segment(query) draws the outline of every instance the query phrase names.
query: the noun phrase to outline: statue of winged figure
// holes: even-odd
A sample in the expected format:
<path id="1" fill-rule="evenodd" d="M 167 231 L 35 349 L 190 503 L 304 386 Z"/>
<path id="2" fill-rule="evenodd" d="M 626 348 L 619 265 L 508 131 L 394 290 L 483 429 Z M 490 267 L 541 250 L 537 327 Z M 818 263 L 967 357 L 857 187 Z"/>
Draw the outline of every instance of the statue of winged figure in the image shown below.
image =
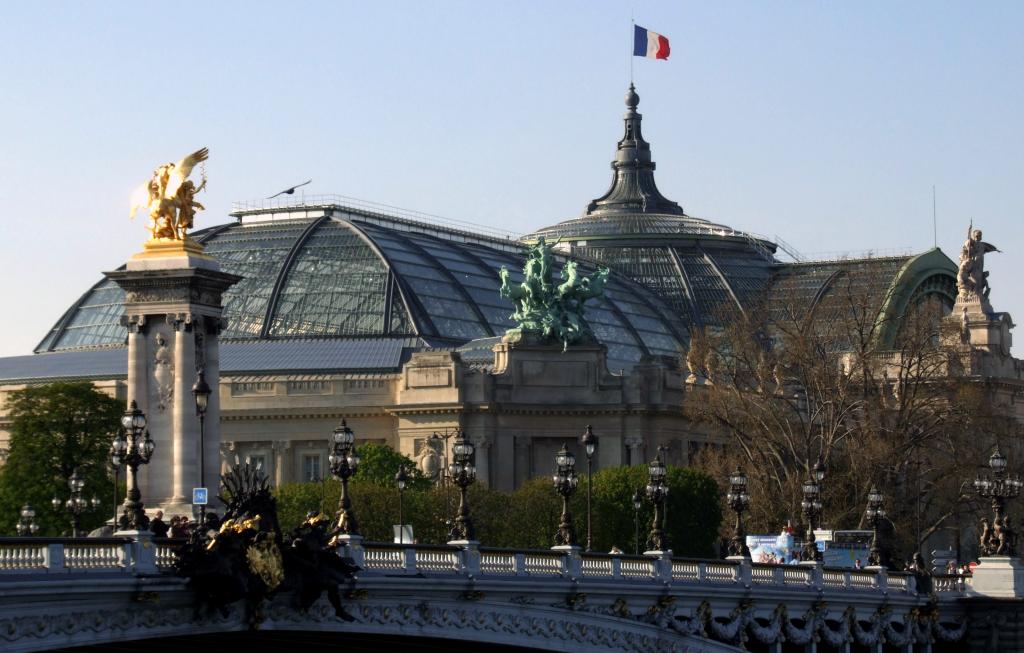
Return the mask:
<path id="1" fill-rule="evenodd" d="M 968 229 L 967 239 L 962 247 L 958 270 L 958 289 L 961 294 L 968 296 L 974 295 L 979 296 L 987 300 L 990 290 L 987 278 L 989 273 L 984 270 L 984 258 L 986 253 L 995 252 L 1001 252 L 998 248 L 982 240 L 982 230 L 974 229 L 972 222 Z"/>
<path id="2" fill-rule="evenodd" d="M 144 201 L 140 198 L 134 202 L 130 212 L 130 219 L 134 217 L 139 208 L 146 207 L 150 220 L 149 229 L 152 239 L 186 240 L 188 229 L 192 228 L 196 209 L 203 210 L 203 206 L 195 200 L 195 195 L 204 189 L 206 185 L 205 173 L 198 187 L 188 178 L 194 167 L 208 159 L 208 149 L 204 147 L 188 155 L 176 163 L 171 162 L 156 168 L 151 179 L 143 188 L 147 196 Z"/>

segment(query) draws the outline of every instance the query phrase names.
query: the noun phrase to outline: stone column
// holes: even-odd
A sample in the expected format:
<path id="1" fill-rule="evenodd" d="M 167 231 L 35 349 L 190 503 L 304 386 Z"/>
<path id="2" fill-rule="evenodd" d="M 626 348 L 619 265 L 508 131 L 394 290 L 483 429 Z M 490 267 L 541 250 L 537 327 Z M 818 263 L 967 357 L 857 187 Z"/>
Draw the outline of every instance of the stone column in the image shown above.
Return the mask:
<path id="1" fill-rule="evenodd" d="M 128 362 L 127 405 L 130 406 L 132 401 L 136 402 L 138 408 L 149 416 L 149 408 L 148 395 L 149 391 L 147 363 L 148 359 L 148 350 L 146 342 L 146 319 L 144 315 L 122 316 L 122 324 L 128 328 Z M 126 487 L 132 487 L 134 472 L 125 464 Z M 145 468 L 138 470 L 142 472 Z"/>
<path id="2" fill-rule="evenodd" d="M 491 482 L 489 470 L 489 466 L 490 442 L 486 436 L 473 436 L 471 440 L 475 448 L 475 464 L 477 471 L 477 482 L 481 483 L 486 486 L 490 486 Z"/>
<path id="3" fill-rule="evenodd" d="M 642 436 L 634 436 L 625 437 L 624 443 L 628 450 L 626 465 L 638 465 L 646 462 L 643 458 L 643 440 Z"/>
<path id="4" fill-rule="evenodd" d="M 290 473 L 286 473 L 289 467 L 289 451 L 291 447 L 291 442 L 286 440 L 278 440 L 271 443 L 274 457 L 274 483 L 277 488 L 289 480 Z"/>
<path id="5" fill-rule="evenodd" d="M 532 439 L 530 436 L 522 435 L 516 435 L 514 442 L 515 449 L 514 460 L 514 487 L 519 487 L 530 478 L 532 463 L 531 457 Z"/>
<path id="6" fill-rule="evenodd" d="M 171 504 L 186 504 L 190 502 L 192 484 L 199 482 L 197 465 L 198 441 L 198 420 L 195 414 L 195 400 L 191 393 L 192 385 L 195 381 L 195 344 L 192 332 L 192 316 L 188 314 L 178 314 L 167 317 L 174 330 L 174 391 L 172 399 L 172 449 L 173 471 Z"/>

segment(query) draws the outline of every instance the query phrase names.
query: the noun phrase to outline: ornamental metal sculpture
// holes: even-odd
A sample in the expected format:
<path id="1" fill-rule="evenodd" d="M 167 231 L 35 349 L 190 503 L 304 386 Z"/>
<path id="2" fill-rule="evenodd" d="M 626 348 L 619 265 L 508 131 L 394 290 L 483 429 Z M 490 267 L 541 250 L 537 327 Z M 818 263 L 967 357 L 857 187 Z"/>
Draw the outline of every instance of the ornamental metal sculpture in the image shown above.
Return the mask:
<path id="1" fill-rule="evenodd" d="M 646 488 L 646 495 L 653 505 L 654 511 L 651 528 L 648 538 L 647 546 L 650 551 L 667 551 L 667 539 L 664 530 L 665 505 L 669 490 L 666 480 L 667 476 L 667 469 L 662 457 L 664 447 L 659 447 L 655 459 L 649 463 L 648 468 L 649 479 Z"/>
<path id="2" fill-rule="evenodd" d="M 343 419 L 340 426 L 333 431 L 331 442 L 331 451 L 328 458 L 331 474 L 341 482 L 342 486 L 337 515 L 337 527 L 340 532 L 347 535 L 358 535 L 358 523 L 353 509 L 348 487 L 349 478 L 355 474 L 361 461 L 354 447 L 354 433 L 347 425 L 346 420 Z"/>
<path id="3" fill-rule="evenodd" d="M 78 537 L 81 516 L 86 512 L 98 508 L 101 500 L 94 496 L 88 501 L 82 497 L 85 481 L 81 476 L 77 467 L 68 481 L 70 496 L 65 502 L 55 495 L 51 502 L 54 510 L 58 512 L 64 509 L 69 515 L 72 528 L 72 537 Z"/>
<path id="4" fill-rule="evenodd" d="M 149 463 L 155 448 L 154 443 L 150 436 L 145 415 L 138 407 L 136 401 L 132 400 L 128 409 L 121 418 L 121 425 L 127 438 L 123 438 L 119 432 L 113 442 L 112 449 L 117 458 L 130 469 L 128 480 L 129 485 L 119 524 L 120 530 L 147 530 L 149 525 L 149 519 L 145 513 L 137 480 L 139 466 Z"/>
<path id="5" fill-rule="evenodd" d="M 507 331 L 507 335 L 514 338 L 532 336 L 539 342 L 561 342 L 564 349 L 573 344 L 593 341 L 593 333 L 584 318 L 584 301 L 602 295 L 604 286 L 610 273 L 605 267 L 588 277 L 581 275 L 577 263 L 571 260 L 565 263 L 560 273 L 561 283 L 555 283 L 552 247 L 541 236 L 536 245 L 529 249 L 523 271 L 524 280 L 517 284 L 511 281 L 509 269 L 502 267 L 499 274 L 501 281 L 500 296 L 514 301 L 516 308 L 511 317 L 519 326 Z"/>
<path id="6" fill-rule="evenodd" d="M 1006 474 L 1007 460 L 996 447 L 989 459 L 989 465 L 993 473 L 992 477 L 977 477 L 973 484 L 979 498 L 991 498 L 994 517 L 991 527 L 987 519 L 981 519 L 981 533 L 979 545 L 981 556 L 1014 556 L 1017 552 L 1017 535 L 1011 526 L 1009 516 L 1005 514 L 1006 500 L 1018 497 L 1023 483 L 1018 476 L 1011 477 Z"/>
<path id="7" fill-rule="evenodd" d="M 130 219 L 134 217 L 139 208 L 146 208 L 151 222 L 147 227 L 151 234 L 151 240 L 187 241 L 187 230 L 192 228 L 196 209 L 205 210 L 203 206 L 195 200 L 195 196 L 206 187 L 206 177 L 204 171 L 202 181 L 198 187 L 188 178 L 194 167 L 208 159 L 208 148 L 203 148 L 185 157 L 177 163 L 168 163 L 155 169 L 151 180 L 139 189 L 133 198 Z"/>
<path id="8" fill-rule="evenodd" d="M 816 478 L 812 478 L 804 482 L 802 489 L 804 497 L 801 503 L 804 515 L 807 521 L 807 528 L 805 542 L 800 555 L 800 560 L 806 562 L 821 562 L 822 554 L 817 546 L 814 532 L 818 525 L 818 520 L 823 508 L 821 500 L 820 485 Z"/>
<path id="9" fill-rule="evenodd" d="M 476 480 L 475 455 L 475 447 L 460 431 L 452 447 L 452 460 L 448 468 L 449 477 L 460 488 L 460 504 L 450 534 L 450 540 L 455 541 L 470 541 L 475 540 L 475 529 L 470 515 L 467 494 L 467 488 Z"/>
<path id="10" fill-rule="evenodd" d="M 747 492 L 748 476 L 739 468 L 729 476 L 730 489 L 726 497 L 729 505 L 736 515 L 734 534 L 728 545 L 728 556 L 739 556 L 750 558 L 751 554 L 746 542 L 746 536 L 742 518 L 742 514 L 749 505 L 750 498 Z"/>
<path id="11" fill-rule="evenodd" d="M 884 508 L 884 495 L 873 485 L 868 495 L 868 503 L 865 513 L 866 520 L 872 531 L 872 537 L 868 559 L 869 566 L 890 567 L 890 558 L 887 549 L 882 546 L 879 531 L 879 524 L 887 517 Z"/>

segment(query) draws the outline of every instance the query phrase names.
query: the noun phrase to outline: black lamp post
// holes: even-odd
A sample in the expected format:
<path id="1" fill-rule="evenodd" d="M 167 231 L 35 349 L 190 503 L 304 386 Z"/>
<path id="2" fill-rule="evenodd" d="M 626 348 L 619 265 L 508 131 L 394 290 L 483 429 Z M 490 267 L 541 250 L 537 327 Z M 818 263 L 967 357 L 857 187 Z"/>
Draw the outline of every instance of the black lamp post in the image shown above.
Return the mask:
<path id="1" fill-rule="evenodd" d="M 348 489 L 348 479 L 357 472 L 360 461 L 354 446 L 354 434 L 343 418 L 340 426 L 333 431 L 331 452 L 328 459 L 332 475 L 341 481 L 342 485 L 341 496 L 339 501 L 338 520 L 337 527 L 342 534 L 349 535 L 358 535 L 358 523 L 352 505 Z"/>
<path id="2" fill-rule="evenodd" d="M 575 457 L 564 444 L 555 456 L 556 466 L 556 471 L 553 477 L 554 489 L 562 498 L 563 505 L 559 527 L 555 537 L 555 546 L 576 546 L 577 542 L 569 506 L 569 499 L 576 490 L 579 480 L 575 470 Z"/>
<path id="3" fill-rule="evenodd" d="M 978 496 L 984 499 L 991 499 L 994 518 L 991 529 L 986 520 L 982 520 L 980 548 L 982 556 L 1004 555 L 1009 556 L 1016 555 L 1015 534 L 1009 523 L 1005 510 L 1006 501 L 1018 497 L 1022 486 L 1022 480 L 1018 476 L 1011 477 L 1007 475 L 1007 458 L 1001 454 L 997 445 L 988 462 L 993 476 L 978 476 L 973 484 Z"/>
<path id="4" fill-rule="evenodd" d="M 196 409 L 196 413 L 199 418 L 200 426 L 199 476 L 199 487 L 205 488 L 205 417 L 212 391 L 205 379 L 204 369 L 200 368 L 195 382 L 192 388 Z M 200 532 L 205 532 L 206 504 L 201 504 L 200 509 Z"/>
<path id="5" fill-rule="evenodd" d="M 111 469 L 113 476 L 113 518 L 112 524 L 115 529 L 117 525 L 118 493 L 119 473 L 123 462 L 120 455 L 115 451 L 112 438 L 112 444 L 109 453 Z"/>
<path id="6" fill-rule="evenodd" d="M 476 473 L 474 462 L 474 445 L 466 439 L 464 434 L 460 432 L 452 447 L 452 461 L 449 465 L 448 471 L 451 479 L 460 489 L 460 505 L 450 533 L 451 541 L 470 541 L 475 540 L 475 529 L 470 517 L 467 496 L 467 488 L 475 481 Z"/>
<path id="7" fill-rule="evenodd" d="M 734 534 L 728 545 L 728 552 L 730 556 L 740 556 L 750 558 L 750 551 L 745 541 L 745 531 L 742 518 L 742 514 L 749 505 L 750 498 L 747 492 L 748 479 L 745 473 L 739 468 L 729 476 L 730 490 L 726 497 L 729 505 L 736 515 Z"/>
<path id="8" fill-rule="evenodd" d="M 586 546 L 585 550 L 589 552 L 592 548 L 592 458 L 597 448 L 598 440 L 592 430 L 591 425 L 587 425 L 584 433 L 581 437 L 581 443 L 584 447 L 587 460 L 587 533 Z"/>
<path id="9" fill-rule="evenodd" d="M 865 511 L 866 521 L 872 529 L 872 538 L 868 560 L 868 566 L 890 567 L 889 553 L 881 545 L 878 528 L 879 525 L 886 515 L 884 508 L 884 495 L 873 485 L 868 495 L 868 503 Z"/>
<path id="10" fill-rule="evenodd" d="M 824 492 L 824 483 L 827 473 L 827 466 L 824 461 L 823 457 L 820 456 L 812 469 L 813 476 L 818 486 L 819 497 L 823 496 Z M 823 514 L 823 507 L 819 507 L 816 525 L 820 528 L 821 526 Z"/>
<path id="11" fill-rule="evenodd" d="M 34 520 L 36 513 L 30 504 L 25 504 L 20 511 L 20 518 L 16 525 L 16 529 L 19 536 L 24 536 L 35 535 L 38 531 L 39 527 Z"/>
<path id="12" fill-rule="evenodd" d="M 434 442 L 441 440 L 441 454 L 442 462 L 441 467 L 438 473 L 438 480 L 443 486 L 445 490 L 445 513 L 446 517 L 445 528 L 450 529 L 451 521 L 450 517 L 451 513 L 451 501 L 450 492 L 452 479 L 448 474 L 449 463 L 448 456 L 448 440 L 459 435 L 461 431 L 459 428 L 451 429 L 446 427 L 443 433 L 434 432 L 430 438 Z M 431 445 L 436 451 L 437 447 Z"/>
<path id="13" fill-rule="evenodd" d="M 70 495 L 68 499 L 62 503 L 58 497 L 54 496 L 51 502 L 55 511 L 59 511 L 62 507 L 70 514 L 72 529 L 72 537 L 78 537 L 81 515 L 90 509 L 95 509 L 99 507 L 101 501 L 95 496 L 88 502 L 82 497 L 85 481 L 80 475 L 76 468 L 68 480 Z"/>
<path id="14" fill-rule="evenodd" d="M 822 504 L 820 498 L 820 487 L 815 477 L 804 482 L 802 489 L 804 497 L 801 505 L 807 524 L 807 533 L 805 539 L 805 543 L 800 556 L 801 561 L 822 561 L 822 555 L 816 545 L 814 531 L 817 526 L 817 521 L 822 509 Z"/>
<path id="15" fill-rule="evenodd" d="M 665 504 L 669 489 L 666 483 L 667 470 L 662 458 L 663 447 L 659 447 L 656 458 L 648 464 L 649 479 L 646 488 L 646 496 L 653 503 L 654 513 L 651 530 L 648 537 L 647 547 L 651 551 L 667 551 L 667 540 L 664 530 Z"/>
<path id="16" fill-rule="evenodd" d="M 404 491 L 407 485 L 408 478 L 406 474 L 404 465 L 400 465 L 399 469 L 395 476 L 395 480 L 399 493 L 399 543 L 404 545 L 404 520 L 403 501 Z"/>
<path id="17" fill-rule="evenodd" d="M 115 437 L 112 448 L 115 456 L 129 469 L 128 480 L 128 488 L 119 525 L 122 530 L 147 530 L 150 521 L 144 511 L 137 479 L 138 466 L 149 463 L 155 447 L 146 427 L 147 423 L 145 415 L 138 407 L 136 401 L 132 400 L 128 409 L 121 418 L 121 424 L 126 437 L 122 437 L 120 433 Z"/>
<path id="18" fill-rule="evenodd" d="M 638 555 L 640 547 L 639 514 L 643 500 L 643 493 L 639 488 L 633 493 L 632 502 L 634 513 L 634 528 L 635 532 L 634 543 L 634 554 Z"/>

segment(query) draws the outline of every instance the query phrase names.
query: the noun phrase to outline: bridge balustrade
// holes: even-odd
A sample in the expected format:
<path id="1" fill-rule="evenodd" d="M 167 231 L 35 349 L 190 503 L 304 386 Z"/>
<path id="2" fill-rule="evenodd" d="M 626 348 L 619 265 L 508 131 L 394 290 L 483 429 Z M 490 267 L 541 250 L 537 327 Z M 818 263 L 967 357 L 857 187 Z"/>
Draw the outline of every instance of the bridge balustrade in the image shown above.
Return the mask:
<path id="1" fill-rule="evenodd" d="M 905 572 L 829 568 L 818 565 L 770 565 L 733 560 L 707 560 L 550 550 L 521 550 L 416 544 L 366 543 L 361 555 L 362 575 L 403 573 L 407 574 L 505 576 L 622 580 L 790 588 L 811 588 L 821 591 L 833 590 L 913 595 L 917 593 L 914 575 Z M 176 550 L 183 540 L 157 539 L 148 547 L 136 547 L 132 538 L 0 538 L 0 577 L 13 574 L 56 574 L 78 572 L 106 572 L 132 574 L 143 568 L 154 568 L 165 574 L 172 573 Z M 932 591 L 939 595 L 964 595 L 970 581 L 962 576 L 933 576 Z M 145 566 L 134 557 L 152 556 Z"/>

